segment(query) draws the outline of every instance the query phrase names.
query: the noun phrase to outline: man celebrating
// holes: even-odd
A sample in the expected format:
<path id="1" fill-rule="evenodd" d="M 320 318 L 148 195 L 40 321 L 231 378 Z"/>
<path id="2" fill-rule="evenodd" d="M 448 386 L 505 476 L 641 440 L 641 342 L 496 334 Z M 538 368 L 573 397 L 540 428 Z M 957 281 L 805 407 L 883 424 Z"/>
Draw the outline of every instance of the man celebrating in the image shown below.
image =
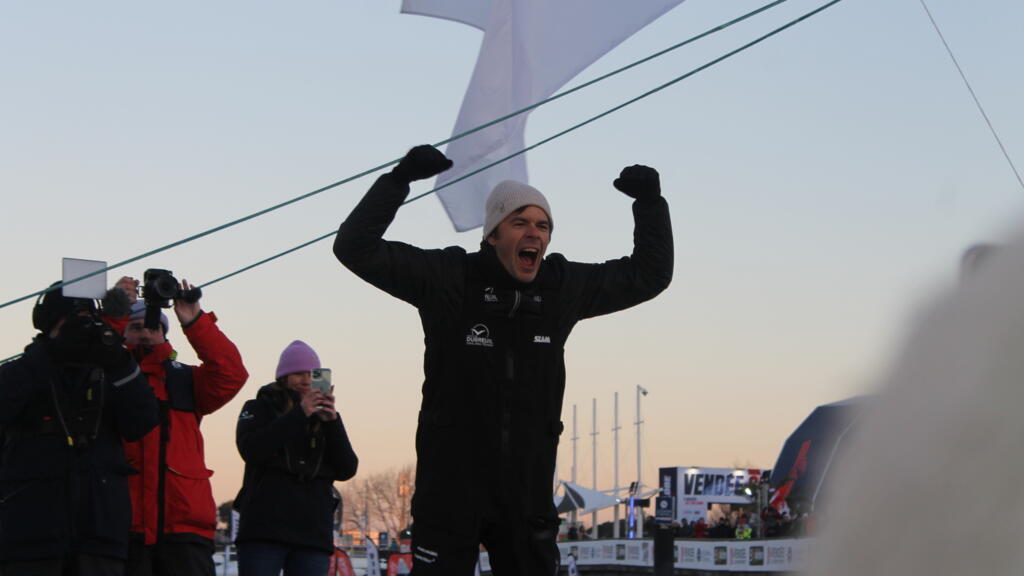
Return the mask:
<path id="1" fill-rule="evenodd" d="M 574 263 L 559 254 L 545 256 L 553 228 L 552 212 L 545 197 L 533 187 L 512 180 L 498 184 L 487 199 L 483 240 L 479 251 L 467 254 L 461 247 L 429 250 L 381 239 L 409 192 L 409 182 L 429 178 L 451 167 L 452 162 L 432 146 L 415 146 L 390 173 L 380 176 L 340 228 L 333 249 L 340 262 L 366 281 L 418 308 L 425 334 L 425 378 L 416 444 L 418 459 L 414 499 L 413 572 L 416 576 L 473 574 L 480 543 L 486 547 L 496 576 L 546 576 L 558 573 L 559 555 L 555 543 L 558 521 L 550 487 L 554 473 L 565 379 L 563 348 L 570 331 L 579 320 L 621 310 L 652 298 L 667 287 L 672 277 L 673 249 L 669 214 L 655 169 L 637 165 L 624 169 L 613 186 L 634 199 L 634 248 L 632 256 L 599 264 Z"/>
<path id="2" fill-rule="evenodd" d="M 201 419 L 229 402 L 249 378 L 238 349 L 218 328 L 213 312 L 202 312 L 198 300 L 191 302 L 184 298 L 174 299 L 174 310 L 185 335 L 202 362 L 199 367 L 178 363 L 176 352 L 166 338 L 170 325 L 167 317 L 161 313 L 159 325 L 152 328 L 145 326 L 146 305 L 136 297 L 139 281 L 125 276 L 117 284 L 133 301 L 131 316 L 116 323 L 123 331 L 127 347 L 132 351 L 160 404 L 160 426 L 139 441 L 127 443 L 125 449 L 129 464 L 140 472 L 130 478 L 133 513 L 127 575 L 132 576 L 173 575 L 215 576 L 212 557 L 216 522 L 216 507 L 209 478 L 213 474 L 205 465 L 203 437 L 200 430 Z M 194 288 L 183 279 L 180 290 L 186 291 Z"/>

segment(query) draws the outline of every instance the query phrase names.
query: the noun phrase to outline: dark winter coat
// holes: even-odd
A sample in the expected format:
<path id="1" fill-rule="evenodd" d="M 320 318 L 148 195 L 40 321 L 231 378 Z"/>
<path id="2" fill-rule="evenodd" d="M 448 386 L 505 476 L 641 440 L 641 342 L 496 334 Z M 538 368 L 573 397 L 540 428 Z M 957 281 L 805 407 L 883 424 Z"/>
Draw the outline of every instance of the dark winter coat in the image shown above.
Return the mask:
<path id="1" fill-rule="evenodd" d="M 4 445 L 0 454 L 0 562 L 58 558 L 77 552 L 125 559 L 131 518 L 128 477 L 134 471 L 126 464 L 122 441 L 136 441 L 158 424 L 158 410 L 155 397 L 134 360 L 115 371 L 107 372 L 92 366 L 69 367 L 56 364 L 49 351 L 49 340 L 40 334 L 20 358 L 0 367 L 0 426 Z"/>
<path id="2" fill-rule="evenodd" d="M 663 198 L 634 203 L 634 250 L 632 256 L 599 264 L 572 263 L 558 253 L 545 257 L 533 282 L 521 285 L 504 270 L 491 246 L 484 241 L 479 252 L 468 254 L 461 247 L 427 250 L 381 238 L 410 189 L 387 174 L 379 178 L 339 230 L 333 250 L 340 261 L 361 278 L 418 308 L 425 335 L 425 377 L 416 443 L 418 459 L 413 514 L 417 523 L 439 525 L 459 533 L 476 534 L 482 514 L 521 514 L 529 524 L 557 526 L 551 486 L 555 465 L 565 380 L 563 345 L 578 320 L 624 309 L 654 297 L 668 286 L 672 276 L 673 248 L 668 207 Z"/>
<path id="3" fill-rule="evenodd" d="M 332 488 L 333 482 L 347 480 L 356 474 L 358 459 L 352 448 L 341 418 L 325 422 L 314 416 L 307 417 L 300 407 L 298 394 L 274 383 L 261 387 L 256 399 L 246 402 L 239 417 L 236 430 L 236 445 L 246 464 L 243 485 L 235 503 L 241 517 L 236 542 L 255 541 L 270 541 L 285 545 L 318 548 L 329 554 L 334 553 L 333 516 L 337 503 Z"/>

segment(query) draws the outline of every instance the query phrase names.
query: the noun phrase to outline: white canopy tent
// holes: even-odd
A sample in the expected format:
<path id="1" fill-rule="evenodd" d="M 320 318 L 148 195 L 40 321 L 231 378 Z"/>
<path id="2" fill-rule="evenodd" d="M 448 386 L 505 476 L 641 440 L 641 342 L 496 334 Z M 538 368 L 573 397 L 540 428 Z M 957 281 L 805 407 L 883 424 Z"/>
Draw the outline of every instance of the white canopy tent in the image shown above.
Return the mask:
<path id="1" fill-rule="evenodd" d="M 556 509 L 560 514 L 575 511 L 581 514 L 589 513 L 614 506 L 620 502 L 616 495 L 582 487 L 571 482 L 561 481 L 563 492 L 561 496 L 556 495 L 555 500 Z"/>

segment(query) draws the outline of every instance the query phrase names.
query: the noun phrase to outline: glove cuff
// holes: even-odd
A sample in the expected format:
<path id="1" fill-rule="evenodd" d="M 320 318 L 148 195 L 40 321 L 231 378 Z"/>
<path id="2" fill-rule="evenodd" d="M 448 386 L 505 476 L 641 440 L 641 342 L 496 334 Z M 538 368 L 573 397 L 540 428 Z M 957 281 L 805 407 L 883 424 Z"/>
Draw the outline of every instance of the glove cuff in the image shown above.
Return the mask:
<path id="1" fill-rule="evenodd" d="M 408 186 L 413 181 L 408 172 L 400 163 L 392 169 L 390 173 L 393 179 Z"/>
<path id="2" fill-rule="evenodd" d="M 129 352 L 125 349 L 124 361 L 103 367 L 114 387 L 119 387 L 132 380 L 139 374 L 140 370 L 138 365 L 134 360 Z"/>

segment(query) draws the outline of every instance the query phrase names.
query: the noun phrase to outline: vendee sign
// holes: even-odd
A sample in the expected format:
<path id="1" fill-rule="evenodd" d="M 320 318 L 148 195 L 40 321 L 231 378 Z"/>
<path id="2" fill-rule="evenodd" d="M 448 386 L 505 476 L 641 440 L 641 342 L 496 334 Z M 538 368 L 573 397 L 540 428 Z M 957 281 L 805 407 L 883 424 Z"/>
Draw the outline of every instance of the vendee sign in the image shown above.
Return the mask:
<path id="1" fill-rule="evenodd" d="M 675 497 L 677 502 L 698 501 L 708 504 L 712 503 L 751 504 L 752 499 L 742 494 L 742 489 L 749 484 L 760 482 L 762 476 L 767 476 L 769 470 L 749 469 L 695 467 L 686 468 L 679 467 L 659 468 L 659 482 L 663 496 Z"/>

